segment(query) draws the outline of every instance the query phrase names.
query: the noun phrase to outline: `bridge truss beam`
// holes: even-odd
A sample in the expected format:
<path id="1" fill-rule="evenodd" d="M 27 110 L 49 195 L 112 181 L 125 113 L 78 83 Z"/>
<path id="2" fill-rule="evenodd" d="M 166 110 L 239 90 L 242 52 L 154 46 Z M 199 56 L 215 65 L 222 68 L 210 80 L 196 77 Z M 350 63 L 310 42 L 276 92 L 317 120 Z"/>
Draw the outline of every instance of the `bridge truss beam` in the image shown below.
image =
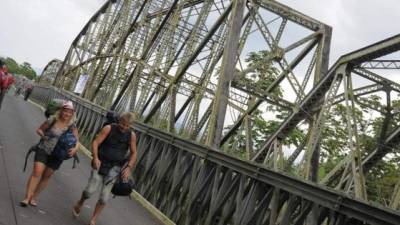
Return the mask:
<path id="1" fill-rule="evenodd" d="M 328 69 L 332 28 L 274 0 L 231 1 L 227 0 L 148 0 L 144 1 L 126 0 L 110 0 L 105 3 L 88 22 L 72 43 L 64 60 L 50 63 L 45 76 L 56 87 L 73 92 L 81 77 L 87 76 L 87 83 L 80 97 L 110 110 L 135 112 L 146 126 L 184 138 L 217 151 L 255 162 L 282 172 L 290 171 L 300 178 L 333 187 L 364 200 L 368 200 L 365 176 L 379 162 L 384 162 L 384 157 L 391 153 L 398 143 L 398 125 L 395 120 L 398 113 L 394 95 L 400 92 L 400 85 L 381 74 L 382 70 L 394 71 L 399 68 L 397 59 L 386 59 L 400 49 L 400 35 L 395 36 L 342 56 L 332 67 Z M 349 155 L 340 159 L 336 165 L 328 171 L 324 178 L 319 175 L 327 153 L 324 148 L 327 138 L 326 131 L 332 121 L 331 113 L 341 109 L 345 140 L 340 150 Z M 375 149 L 367 153 L 359 141 L 372 124 L 360 124 L 356 117 L 367 110 L 373 110 L 383 120 Z M 291 201 L 281 202 L 277 187 L 265 198 L 271 198 L 271 211 L 268 220 L 274 223 L 281 204 L 308 214 L 297 207 L 297 197 L 286 196 Z M 269 132 L 259 134 L 255 131 L 257 122 L 260 118 L 265 121 L 277 124 Z M 222 167 L 210 167 L 201 164 L 199 171 L 217 173 Z M 214 212 L 206 216 L 204 222 L 211 222 L 218 210 L 222 210 L 218 205 L 212 205 Z M 254 54 L 262 55 L 262 64 L 251 61 Z M 86 130 L 94 124 L 92 119 L 81 124 Z M 296 141 L 288 140 L 295 131 L 301 136 Z M 320 214 L 315 205 L 311 207 L 314 215 Z M 261 72 L 259 64 L 270 66 Z M 82 111 L 80 117 L 85 118 L 87 111 Z M 261 85 L 263 80 L 271 80 L 268 84 Z M 163 147 L 155 141 L 150 145 Z M 225 185 L 224 180 L 213 185 Z M 57 74 L 53 72 L 52 67 L 58 68 Z M 216 193 L 207 193 L 208 198 Z M 156 203 L 162 205 L 165 200 Z"/>

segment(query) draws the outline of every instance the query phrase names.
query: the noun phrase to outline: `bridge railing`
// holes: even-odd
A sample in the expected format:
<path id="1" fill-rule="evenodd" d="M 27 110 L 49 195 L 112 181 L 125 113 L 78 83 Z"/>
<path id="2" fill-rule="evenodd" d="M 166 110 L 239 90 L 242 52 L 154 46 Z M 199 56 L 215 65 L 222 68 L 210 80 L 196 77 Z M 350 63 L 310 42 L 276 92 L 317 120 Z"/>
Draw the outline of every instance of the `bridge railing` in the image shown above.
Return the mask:
<path id="1" fill-rule="evenodd" d="M 398 224 L 400 220 L 400 214 L 393 210 L 371 205 L 365 202 L 359 201 L 341 193 L 307 182 L 296 179 L 263 167 L 257 164 L 240 160 L 209 148 L 155 129 L 141 123 L 136 123 L 134 129 L 138 136 L 138 158 L 134 176 L 137 186 L 137 191 L 170 218 L 178 224 L 219 224 L 246 224 L 250 225 L 261 224 L 301 225 L 306 224 L 337 225 L 352 224 Z M 77 110 L 78 126 L 84 145 L 89 146 L 90 142 L 104 120 L 107 110 L 67 92 L 50 87 L 36 86 L 30 98 L 37 103 L 43 105 L 47 104 L 52 98 L 68 99 L 74 101 Z"/>

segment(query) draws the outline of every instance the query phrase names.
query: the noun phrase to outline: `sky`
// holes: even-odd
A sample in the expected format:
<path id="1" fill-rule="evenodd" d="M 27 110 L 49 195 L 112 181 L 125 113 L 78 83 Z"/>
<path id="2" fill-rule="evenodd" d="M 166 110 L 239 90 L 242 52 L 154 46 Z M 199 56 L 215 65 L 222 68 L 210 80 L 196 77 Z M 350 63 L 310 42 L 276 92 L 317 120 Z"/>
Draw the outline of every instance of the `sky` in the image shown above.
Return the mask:
<path id="1" fill-rule="evenodd" d="M 2 27 L 0 34 L 0 56 L 12 57 L 19 63 L 26 61 L 31 63 L 33 68 L 39 71 L 53 58 L 63 59 L 69 47 L 73 40 L 93 14 L 101 7 L 105 0 L 0 0 L 1 11 L 0 16 Z M 400 7 L 399 0 L 280 0 L 278 1 L 289 6 L 332 27 L 333 31 L 331 46 L 331 65 L 341 55 L 394 35 L 400 32 L 399 13 Z"/>
<path id="2" fill-rule="evenodd" d="M 342 55 L 395 35 L 400 33 L 399 13 L 400 7 L 400 0 L 279 0 L 279 2 L 287 5 L 332 27 L 331 54 L 331 65 Z"/>
<path id="3" fill-rule="evenodd" d="M 0 18 L 2 30 L 0 33 L 0 56 L 12 57 L 19 63 L 26 61 L 32 64 L 32 66 L 36 71 L 41 70 L 45 67 L 48 62 L 55 58 L 63 60 L 69 47 L 74 39 L 94 13 L 101 7 L 105 0 L 0 0 Z"/>

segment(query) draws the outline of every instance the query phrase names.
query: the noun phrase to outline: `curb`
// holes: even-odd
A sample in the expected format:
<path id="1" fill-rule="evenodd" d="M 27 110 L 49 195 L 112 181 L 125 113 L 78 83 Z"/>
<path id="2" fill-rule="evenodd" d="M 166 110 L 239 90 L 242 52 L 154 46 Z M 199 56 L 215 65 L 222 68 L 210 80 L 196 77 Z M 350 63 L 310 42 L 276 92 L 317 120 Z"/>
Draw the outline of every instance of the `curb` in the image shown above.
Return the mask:
<path id="1" fill-rule="evenodd" d="M 168 225 L 176 225 L 175 223 L 166 216 L 149 202 L 142 196 L 137 192 L 134 189 L 132 193 L 129 198 L 136 200 L 138 202 L 163 224 Z M 79 150 L 90 159 L 92 158 L 91 153 L 86 147 L 79 143 Z M 29 102 L 44 111 L 45 109 L 44 107 L 28 99 L 28 103 Z"/>
<path id="2" fill-rule="evenodd" d="M 29 99 L 27 101 L 39 108 L 43 111 L 45 111 L 45 108 L 42 106 L 36 103 Z"/>

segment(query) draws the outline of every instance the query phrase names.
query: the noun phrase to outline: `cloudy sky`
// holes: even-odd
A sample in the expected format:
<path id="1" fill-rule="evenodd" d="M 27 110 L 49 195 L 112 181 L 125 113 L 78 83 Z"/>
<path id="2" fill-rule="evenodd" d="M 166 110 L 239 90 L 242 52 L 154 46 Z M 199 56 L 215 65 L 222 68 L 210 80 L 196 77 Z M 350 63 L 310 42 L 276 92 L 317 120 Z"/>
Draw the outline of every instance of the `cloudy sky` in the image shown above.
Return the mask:
<path id="1" fill-rule="evenodd" d="M 101 7 L 105 0 L 0 0 L 0 19 L 2 28 L 0 34 L 0 56 L 5 56 L 12 57 L 20 63 L 24 61 L 30 62 L 36 70 L 42 69 L 51 60 L 55 58 L 64 59 L 67 51 L 73 40 L 93 14 Z"/>
<path id="2" fill-rule="evenodd" d="M 0 0 L 1 11 L 0 16 L 1 25 L 0 40 L 0 56 L 9 56 L 21 63 L 25 61 L 30 62 L 35 69 L 40 70 L 51 60 L 55 58 L 63 59 L 71 43 L 78 33 L 93 14 L 98 10 L 105 0 Z M 399 14 L 400 8 L 399 0 L 278 0 L 291 7 L 325 23 L 333 27 L 333 32 L 331 54 L 331 64 L 341 55 L 364 46 L 394 35 L 400 32 L 400 18 Z"/>
<path id="3" fill-rule="evenodd" d="M 399 13 L 400 9 L 400 0 L 278 0 L 283 3 L 301 12 L 329 25 L 333 28 L 333 33 L 331 45 L 331 64 L 339 57 L 344 54 L 381 40 L 400 33 L 400 17 Z"/>

